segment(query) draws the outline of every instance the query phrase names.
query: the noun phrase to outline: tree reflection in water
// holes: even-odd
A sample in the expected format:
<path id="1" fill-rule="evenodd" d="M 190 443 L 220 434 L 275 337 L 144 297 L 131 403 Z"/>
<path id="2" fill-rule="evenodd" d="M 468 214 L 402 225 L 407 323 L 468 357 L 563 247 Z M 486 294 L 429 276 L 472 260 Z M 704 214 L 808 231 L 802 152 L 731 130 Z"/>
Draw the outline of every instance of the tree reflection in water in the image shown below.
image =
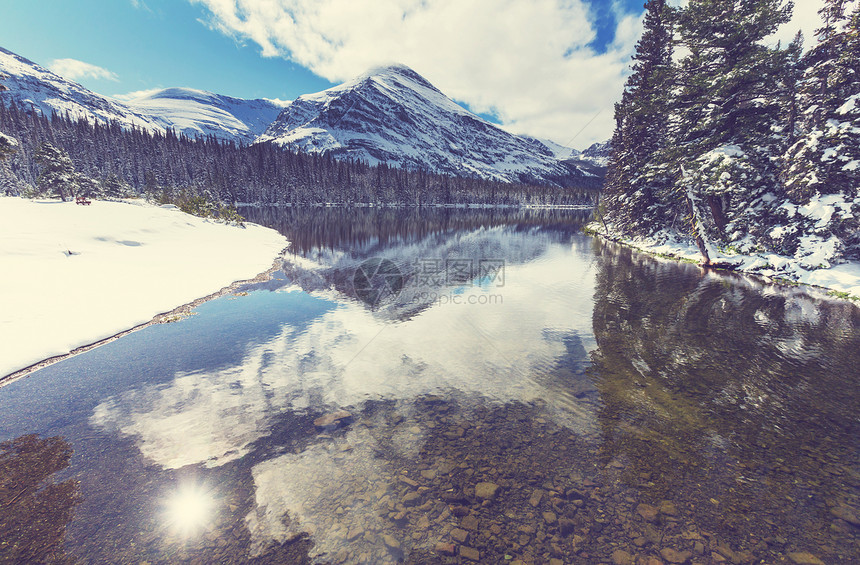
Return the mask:
<path id="1" fill-rule="evenodd" d="M 695 516 L 695 526 L 717 534 L 720 539 L 754 552 L 814 550 L 829 563 L 859 556 L 851 527 L 838 517 L 841 508 L 856 507 L 860 477 L 860 423 L 856 411 L 860 398 L 857 376 L 860 365 L 860 311 L 850 303 L 815 298 L 804 289 L 770 287 L 747 277 L 708 273 L 693 265 L 672 264 L 611 244 L 594 241 L 599 263 L 592 325 L 598 345 L 590 372 L 603 400 L 599 415 L 604 460 L 624 463 L 620 483 L 636 486 L 645 502 L 658 506 L 666 498 Z"/>

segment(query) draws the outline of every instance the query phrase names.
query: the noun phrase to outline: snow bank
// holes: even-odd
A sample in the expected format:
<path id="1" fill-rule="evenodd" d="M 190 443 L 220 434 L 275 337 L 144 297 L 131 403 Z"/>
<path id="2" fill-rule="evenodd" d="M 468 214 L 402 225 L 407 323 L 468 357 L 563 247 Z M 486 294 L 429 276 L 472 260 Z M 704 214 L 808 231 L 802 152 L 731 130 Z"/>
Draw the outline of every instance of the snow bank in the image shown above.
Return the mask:
<path id="1" fill-rule="evenodd" d="M 808 256 L 786 256 L 768 252 L 742 254 L 724 250 L 711 257 L 712 261 L 733 264 L 740 271 L 759 275 L 771 279 L 784 279 L 845 293 L 856 298 L 860 298 L 860 262 L 848 262 L 825 268 L 808 268 Z M 613 237 L 625 244 L 645 252 L 701 263 L 702 257 L 698 249 L 691 239 L 679 237 L 678 234 L 664 230 L 650 237 L 625 238 L 613 233 Z M 603 226 L 598 223 L 593 223 L 588 226 L 594 233 L 604 234 Z M 819 242 L 818 252 L 824 253 L 829 241 L 823 240 Z M 808 242 L 811 250 L 813 242 Z"/>
<path id="2" fill-rule="evenodd" d="M 0 376 L 108 337 L 152 319 L 156 315 L 203 297 L 239 280 L 249 279 L 270 268 L 275 257 L 288 245 L 285 238 L 273 230 L 249 223 L 244 229 L 184 214 L 173 207 L 161 208 L 139 202 L 93 202 L 89 207 L 55 201 L 36 201 L 0 197 Z"/>

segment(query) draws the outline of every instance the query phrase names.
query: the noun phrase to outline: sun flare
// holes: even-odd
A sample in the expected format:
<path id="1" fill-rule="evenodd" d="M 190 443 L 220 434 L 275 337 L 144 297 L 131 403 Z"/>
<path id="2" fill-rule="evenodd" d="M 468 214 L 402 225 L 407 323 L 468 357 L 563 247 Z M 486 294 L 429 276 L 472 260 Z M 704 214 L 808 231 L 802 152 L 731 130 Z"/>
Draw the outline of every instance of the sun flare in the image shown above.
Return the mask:
<path id="1" fill-rule="evenodd" d="M 168 525 L 184 537 L 188 537 L 203 529 L 208 528 L 213 521 L 215 512 L 216 502 L 211 492 L 198 485 L 181 485 L 165 502 L 165 518 Z"/>

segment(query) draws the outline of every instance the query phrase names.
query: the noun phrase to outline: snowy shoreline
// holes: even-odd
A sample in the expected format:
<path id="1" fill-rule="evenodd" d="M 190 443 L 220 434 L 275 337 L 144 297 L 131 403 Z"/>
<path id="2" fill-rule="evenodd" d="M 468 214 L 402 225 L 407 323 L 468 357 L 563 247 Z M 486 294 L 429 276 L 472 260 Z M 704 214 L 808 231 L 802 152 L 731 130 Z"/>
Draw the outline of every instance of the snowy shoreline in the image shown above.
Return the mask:
<path id="1" fill-rule="evenodd" d="M 68 202 L 0 197 L 0 268 L 5 276 L 0 279 L 0 386 L 53 361 L 85 350 L 158 321 L 166 314 L 175 314 L 229 291 L 235 285 L 270 272 L 289 242 L 274 230 L 250 223 L 241 228 L 185 214 L 172 207 L 160 207 L 139 201 L 106 202 L 97 200 L 87 207 Z"/>
<path id="2" fill-rule="evenodd" d="M 809 270 L 801 266 L 799 259 L 766 252 L 752 254 L 741 254 L 719 253 L 711 258 L 712 262 L 723 262 L 735 265 L 734 272 L 757 276 L 773 284 L 802 285 L 823 290 L 826 296 L 847 299 L 860 307 L 860 262 L 849 262 L 825 268 Z M 589 234 L 630 247 L 639 251 L 671 260 L 677 260 L 701 264 L 702 255 L 693 241 L 680 239 L 677 235 L 665 231 L 648 238 L 643 237 L 629 238 L 612 233 L 608 233 L 600 223 L 593 222 L 586 227 Z"/>

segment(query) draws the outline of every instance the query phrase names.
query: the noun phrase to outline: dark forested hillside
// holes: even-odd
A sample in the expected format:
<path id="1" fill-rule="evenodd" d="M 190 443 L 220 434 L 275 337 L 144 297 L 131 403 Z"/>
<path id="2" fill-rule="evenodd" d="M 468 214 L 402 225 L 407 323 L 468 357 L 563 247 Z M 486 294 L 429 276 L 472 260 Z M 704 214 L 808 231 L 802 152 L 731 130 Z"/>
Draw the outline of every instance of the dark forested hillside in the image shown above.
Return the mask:
<path id="1" fill-rule="evenodd" d="M 670 8 L 664 0 L 647 0 L 643 35 L 637 46 L 632 73 L 615 111 L 616 125 L 602 206 L 607 227 L 625 236 L 657 236 L 678 232 L 695 238 L 705 258 L 715 250 L 748 253 L 767 251 L 793 257 L 802 268 L 826 267 L 849 258 L 860 260 L 860 5 L 850 15 L 845 0 L 824 0 L 821 13 L 824 23 L 812 48 L 803 53 L 800 33 L 790 45 L 775 45 L 768 37 L 791 18 L 792 3 L 781 0 L 692 0 L 683 8 Z"/>
<path id="2" fill-rule="evenodd" d="M 136 128 L 124 129 L 118 124 L 97 124 L 56 116 L 50 119 L 10 104 L 0 104 L 0 130 L 18 140 L 20 145 L 0 171 L 0 191 L 16 195 L 37 186 L 43 167 L 35 157 L 38 149 L 47 143 L 68 153 L 74 168 L 71 191 L 114 183 L 127 183 L 135 192 L 167 197 L 182 191 L 203 195 L 210 199 L 228 203 L 277 203 L 310 204 L 327 202 L 346 203 L 396 203 L 416 205 L 471 203 L 524 205 L 535 204 L 571 205 L 591 203 L 601 182 L 598 177 L 585 177 L 580 187 L 563 189 L 556 187 L 519 185 L 435 174 L 420 170 L 397 169 L 385 165 L 371 166 L 361 161 L 337 160 L 329 155 L 315 155 L 293 152 L 271 144 L 244 146 L 210 137 L 193 140 L 169 131 L 165 134 L 153 133 Z"/>

